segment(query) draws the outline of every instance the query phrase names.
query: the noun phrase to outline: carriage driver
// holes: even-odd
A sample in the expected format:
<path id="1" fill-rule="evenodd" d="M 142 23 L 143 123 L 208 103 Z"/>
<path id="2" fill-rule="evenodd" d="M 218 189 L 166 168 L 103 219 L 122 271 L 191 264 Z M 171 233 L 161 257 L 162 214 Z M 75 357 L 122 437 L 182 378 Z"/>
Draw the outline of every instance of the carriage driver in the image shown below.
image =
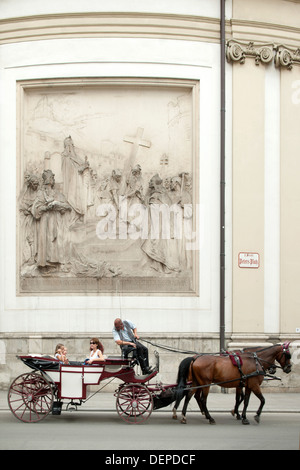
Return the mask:
<path id="1" fill-rule="evenodd" d="M 112 331 L 114 339 L 117 345 L 119 345 L 125 358 L 126 358 L 132 350 L 134 355 L 142 369 L 142 374 L 149 374 L 154 370 L 149 367 L 148 356 L 148 349 L 142 344 L 138 341 L 139 338 L 135 324 L 128 320 L 124 320 L 124 322 L 119 318 L 117 318 L 114 323 L 114 327 Z"/>

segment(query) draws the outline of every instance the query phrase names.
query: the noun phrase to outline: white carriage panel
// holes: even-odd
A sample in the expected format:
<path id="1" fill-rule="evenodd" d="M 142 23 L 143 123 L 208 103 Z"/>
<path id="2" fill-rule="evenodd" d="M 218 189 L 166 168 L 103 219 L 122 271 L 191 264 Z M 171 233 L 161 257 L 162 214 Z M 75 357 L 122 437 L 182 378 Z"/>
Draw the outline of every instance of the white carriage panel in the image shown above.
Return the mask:
<path id="1" fill-rule="evenodd" d="M 46 373 L 55 383 L 59 383 L 60 381 L 60 372 L 58 371 L 47 371 Z"/>
<path id="2" fill-rule="evenodd" d="M 99 378 L 100 380 L 101 373 L 93 373 L 89 374 L 85 374 L 84 377 L 84 384 L 89 385 L 94 385 L 99 383 Z"/>
<path id="3" fill-rule="evenodd" d="M 81 367 L 61 367 L 61 398 L 83 398 L 83 371 Z"/>
<path id="4" fill-rule="evenodd" d="M 83 380 L 85 385 L 89 385 L 98 384 L 103 370 L 103 367 L 85 367 L 84 370 Z"/>
<path id="5" fill-rule="evenodd" d="M 74 366 L 74 367 L 66 365 L 62 365 L 61 368 L 61 372 L 64 373 L 62 372 L 66 372 L 70 373 L 68 372 L 82 373 L 83 369 L 81 366 L 77 367 L 79 366 Z"/>

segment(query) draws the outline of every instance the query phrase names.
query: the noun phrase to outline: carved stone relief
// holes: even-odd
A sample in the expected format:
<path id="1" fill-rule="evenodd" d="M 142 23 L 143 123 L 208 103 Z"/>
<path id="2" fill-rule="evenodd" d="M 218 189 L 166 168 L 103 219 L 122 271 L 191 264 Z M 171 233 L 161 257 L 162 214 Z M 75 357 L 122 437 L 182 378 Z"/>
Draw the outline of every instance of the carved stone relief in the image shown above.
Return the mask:
<path id="1" fill-rule="evenodd" d="M 300 48 L 294 49 L 289 48 L 285 46 L 280 45 L 277 49 L 275 57 L 275 63 L 276 67 L 284 67 L 290 70 L 291 70 L 294 64 L 296 64 L 300 65 Z"/>
<path id="2" fill-rule="evenodd" d="M 22 182 L 18 199 L 19 219 L 19 294 L 68 293 L 108 293 L 157 294 L 175 293 L 195 295 L 197 289 L 194 281 L 198 255 L 193 248 L 195 191 L 194 185 L 195 163 L 193 108 L 193 86 L 108 86 L 56 89 L 24 88 L 23 107 L 22 154 L 20 158 L 20 177 Z"/>
<path id="3" fill-rule="evenodd" d="M 285 68 L 291 70 L 294 64 L 300 65 L 300 48 L 294 49 L 284 45 L 266 44 L 256 44 L 252 42 L 247 43 L 235 40 L 231 40 L 227 42 L 226 57 L 228 62 L 238 62 L 243 64 L 247 58 L 251 58 L 255 60 L 255 64 L 258 65 L 261 63 L 268 64 L 272 63 L 274 58 L 275 66 Z"/>
<path id="4" fill-rule="evenodd" d="M 274 44 L 256 44 L 253 42 L 246 43 L 239 41 L 234 40 L 230 40 L 227 44 L 227 48 L 226 53 L 227 61 L 239 62 L 243 64 L 247 58 L 255 58 L 255 64 L 258 65 L 261 63 L 270 63 L 273 59 L 273 54 Z"/>

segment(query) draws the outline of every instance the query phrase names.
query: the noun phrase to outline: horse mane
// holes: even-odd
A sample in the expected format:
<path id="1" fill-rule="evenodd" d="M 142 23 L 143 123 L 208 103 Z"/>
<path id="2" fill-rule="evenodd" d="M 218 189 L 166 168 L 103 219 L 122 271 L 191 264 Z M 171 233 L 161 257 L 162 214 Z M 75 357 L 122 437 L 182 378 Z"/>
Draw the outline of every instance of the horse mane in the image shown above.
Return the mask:
<path id="1" fill-rule="evenodd" d="M 279 346 L 283 346 L 287 348 L 288 347 L 290 343 L 288 342 L 283 342 L 285 343 L 270 344 L 270 346 L 256 348 L 255 346 L 253 347 L 247 347 L 242 349 L 241 352 L 250 352 L 251 350 L 255 350 L 255 352 L 262 352 L 271 348 Z"/>

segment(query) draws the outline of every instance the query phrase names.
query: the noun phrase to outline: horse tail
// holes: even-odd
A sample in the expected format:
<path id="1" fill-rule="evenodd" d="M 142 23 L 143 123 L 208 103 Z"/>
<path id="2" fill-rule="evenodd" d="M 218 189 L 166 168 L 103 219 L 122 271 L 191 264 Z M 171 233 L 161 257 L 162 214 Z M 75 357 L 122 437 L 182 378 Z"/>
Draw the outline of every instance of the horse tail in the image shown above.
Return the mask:
<path id="1" fill-rule="evenodd" d="M 180 363 L 178 371 L 177 380 L 177 386 L 175 392 L 175 397 L 176 401 L 180 402 L 183 397 L 185 388 L 187 383 L 188 373 L 189 375 L 190 366 L 194 359 L 194 357 L 190 357 L 186 358 Z"/>

